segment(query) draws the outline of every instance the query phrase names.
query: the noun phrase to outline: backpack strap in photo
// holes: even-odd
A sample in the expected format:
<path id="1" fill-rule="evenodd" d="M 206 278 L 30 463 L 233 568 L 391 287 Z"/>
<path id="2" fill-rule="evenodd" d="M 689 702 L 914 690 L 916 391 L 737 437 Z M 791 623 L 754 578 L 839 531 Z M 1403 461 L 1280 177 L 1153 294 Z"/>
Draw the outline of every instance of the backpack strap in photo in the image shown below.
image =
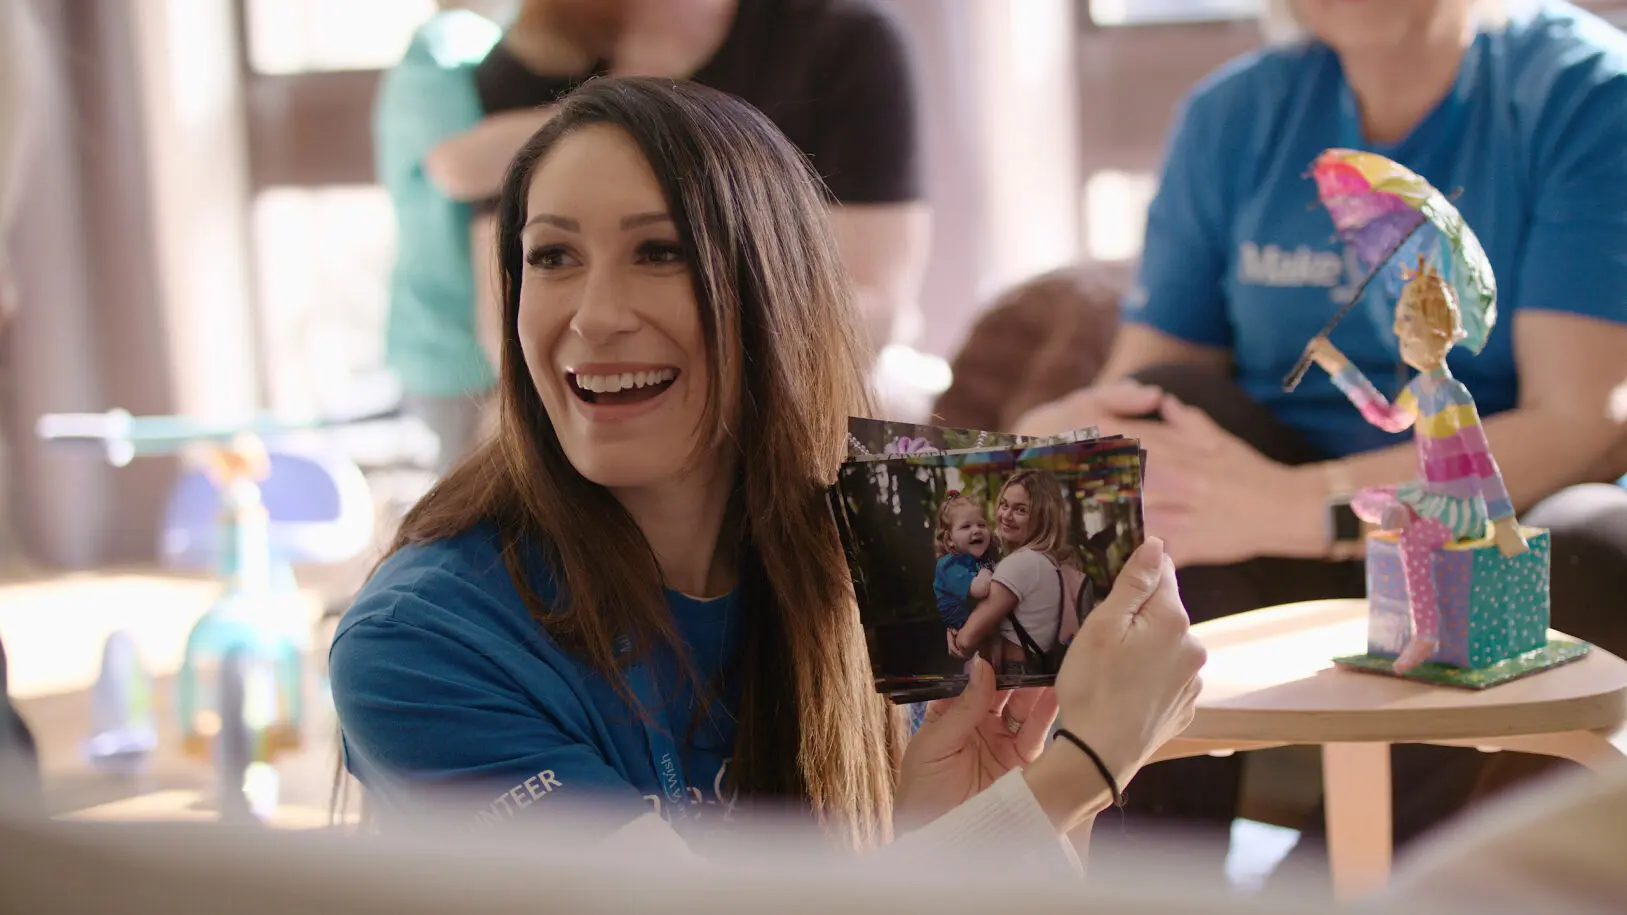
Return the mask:
<path id="1" fill-rule="evenodd" d="M 1050 659 L 1016 617 L 1014 610 L 1007 618 L 1011 624 L 1024 650 L 1026 656 L 1036 662 L 1040 668 L 1040 673 L 1055 675 L 1055 670 Z"/>
<path id="2" fill-rule="evenodd" d="M 1057 610 L 1056 632 L 1053 637 L 1053 646 L 1049 652 L 1042 650 L 1036 641 L 1017 618 L 1015 610 L 1007 617 L 1023 648 L 1026 656 L 1035 660 L 1040 668 L 1040 673 L 1054 676 L 1059 671 L 1066 646 L 1061 643 L 1062 616 L 1068 609 L 1067 593 L 1060 566 L 1055 569 L 1057 575 L 1059 604 Z"/>

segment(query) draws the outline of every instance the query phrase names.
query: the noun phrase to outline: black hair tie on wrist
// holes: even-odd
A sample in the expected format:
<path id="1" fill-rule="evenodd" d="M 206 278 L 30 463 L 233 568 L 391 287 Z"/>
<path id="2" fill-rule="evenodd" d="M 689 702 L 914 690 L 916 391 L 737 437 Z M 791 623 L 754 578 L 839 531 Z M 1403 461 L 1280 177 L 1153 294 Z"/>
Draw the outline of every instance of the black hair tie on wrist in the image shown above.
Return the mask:
<path id="1" fill-rule="evenodd" d="M 1067 740 L 1076 746 L 1087 755 L 1097 768 L 1112 794 L 1113 805 L 1121 809 L 1125 807 L 1126 801 L 1125 795 L 1121 792 L 1113 775 L 1101 758 L 1091 747 L 1075 734 L 1066 729 L 1058 728 L 1053 735 L 1053 739 L 1059 737 Z"/>

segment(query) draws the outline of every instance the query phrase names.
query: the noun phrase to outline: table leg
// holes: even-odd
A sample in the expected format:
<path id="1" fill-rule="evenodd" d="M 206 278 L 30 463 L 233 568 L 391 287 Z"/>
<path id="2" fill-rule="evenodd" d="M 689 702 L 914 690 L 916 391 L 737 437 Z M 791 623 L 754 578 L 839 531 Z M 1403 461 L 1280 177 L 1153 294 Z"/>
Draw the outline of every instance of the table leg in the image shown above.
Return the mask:
<path id="1" fill-rule="evenodd" d="M 1389 878 L 1393 849 L 1390 745 L 1382 743 L 1330 743 L 1323 746 L 1323 767 L 1328 849 L 1335 892 L 1341 900 L 1348 900 L 1382 887 Z"/>

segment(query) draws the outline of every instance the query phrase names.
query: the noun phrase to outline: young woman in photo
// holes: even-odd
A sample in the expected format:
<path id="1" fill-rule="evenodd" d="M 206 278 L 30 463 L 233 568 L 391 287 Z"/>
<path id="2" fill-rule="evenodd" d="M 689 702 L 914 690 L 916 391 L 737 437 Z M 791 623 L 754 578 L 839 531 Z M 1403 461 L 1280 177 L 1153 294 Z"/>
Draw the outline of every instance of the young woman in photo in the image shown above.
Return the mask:
<path id="1" fill-rule="evenodd" d="M 995 567 L 989 595 L 980 602 L 954 640 L 965 657 L 974 652 L 992 632 L 999 631 L 997 667 L 1001 674 L 1039 673 L 1033 651 L 1024 644 L 1028 640 L 1043 653 L 1051 651 L 1061 636 L 1063 612 L 1067 602 L 1060 569 L 1077 562 L 1068 531 L 1068 516 L 1061 485 L 1053 475 L 1042 470 L 1026 469 L 1016 471 L 1002 486 L 996 504 L 996 530 L 1004 557 Z"/>

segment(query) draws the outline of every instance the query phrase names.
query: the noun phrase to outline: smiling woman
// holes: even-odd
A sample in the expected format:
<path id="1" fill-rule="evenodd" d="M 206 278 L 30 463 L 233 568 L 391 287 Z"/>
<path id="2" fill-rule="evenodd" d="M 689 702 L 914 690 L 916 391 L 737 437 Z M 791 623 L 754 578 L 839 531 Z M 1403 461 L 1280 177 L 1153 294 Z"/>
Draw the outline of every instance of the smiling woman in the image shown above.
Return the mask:
<path id="1" fill-rule="evenodd" d="M 701 449 L 699 437 L 716 419 L 718 407 L 709 403 L 709 379 L 701 311 L 677 224 L 664 205 L 664 191 L 632 136 L 618 127 L 603 124 L 580 128 L 537 168 L 527 200 L 528 217 L 520 234 L 524 267 L 519 290 L 517 332 L 533 383 L 555 425 L 565 457 L 590 480 L 603 486 L 644 488 L 676 476 L 679 464 Z M 840 351 L 850 330 L 836 324 L 823 329 L 832 339 L 817 341 Z M 690 531 L 675 531 L 674 544 L 651 544 L 659 551 L 691 542 Z M 696 565 L 690 587 L 705 591 L 707 568 Z M 626 448 L 639 440 L 663 443 L 663 448 Z M 702 290 L 700 296 L 728 295 L 725 289 Z M 839 401 L 815 407 L 843 409 Z"/>
<path id="2" fill-rule="evenodd" d="M 1066 855 L 1058 837 L 1088 820 L 1155 748 L 1189 720 L 1202 658 L 1157 545 L 1142 552 L 1096 626 L 1128 628 L 1130 617 L 1161 622 L 1089 640 L 1111 647 L 1058 674 L 1056 690 L 998 694 L 986 663 L 961 698 L 938 705 L 904 751 L 899 715 L 875 692 L 848 572 L 825 495 L 845 454 L 847 417 L 866 414 L 864 342 L 817 181 L 805 160 L 756 108 L 693 83 L 604 78 L 575 91 L 517 156 L 503 185 L 497 225 L 504 302 L 499 435 L 457 466 L 406 518 L 396 544 L 341 623 L 329 660 L 346 761 L 383 822 L 403 824 L 429 809 L 489 825 L 587 807 L 595 823 L 697 843 L 750 807 L 789 805 L 841 845 L 864 849 L 912 826 L 926 842 L 992 832 L 1019 854 Z M 1060 704 L 1064 725 L 1092 742 L 1109 767 L 1101 770 L 1071 744 L 1041 753 Z"/>

